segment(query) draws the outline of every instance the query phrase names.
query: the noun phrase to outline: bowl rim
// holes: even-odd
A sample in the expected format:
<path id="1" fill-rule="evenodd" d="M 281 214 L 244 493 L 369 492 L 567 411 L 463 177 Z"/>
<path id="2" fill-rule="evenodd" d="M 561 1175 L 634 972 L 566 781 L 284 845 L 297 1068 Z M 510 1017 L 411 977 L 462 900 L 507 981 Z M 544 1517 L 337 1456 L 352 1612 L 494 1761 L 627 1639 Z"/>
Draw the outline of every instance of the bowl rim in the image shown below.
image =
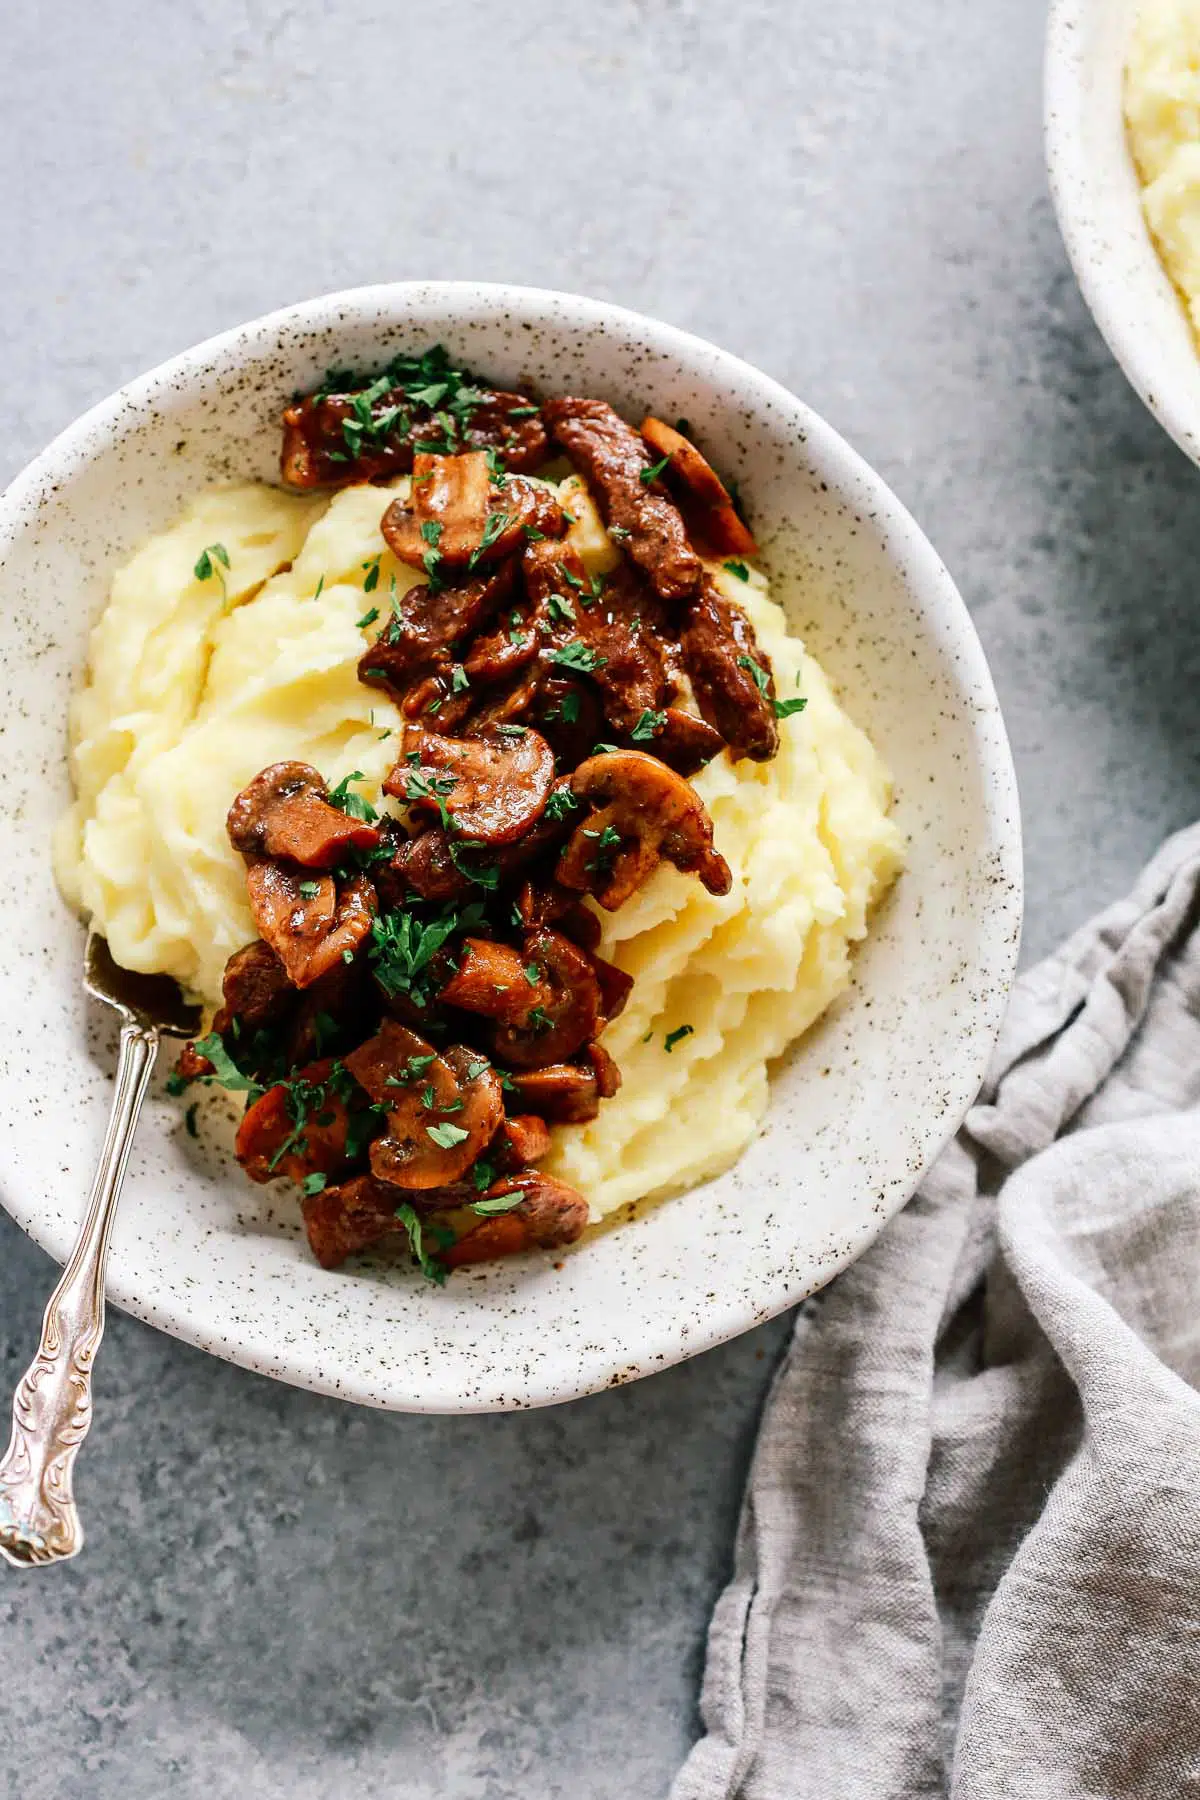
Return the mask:
<path id="1" fill-rule="evenodd" d="M 844 1239 L 844 1249 L 823 1261 L 815 1276 L 753 1295 L 730 1293 L 691 1327 L 686 1342 L 667 1337 L 638 1345 L 636 1359 L 614 1338 L 610 1364 L 580 1380 L 540 1371 L 519 1396 L 480 1389 L 468 1396 L 392 1386 L 387 1394 L 364 1392 L 354 1370 L 327 1374 L 317 1358 L 292 1357 L 264 1364 L 260 1354 L 207 1326 L 171 1287 L 149 1296 L 129 1291 L 112 1265 L 106 1282 L 107 1299 L 125 1312 L 223 1359 L 312 1391 L 401 1412 L 472 1413 L 557 1404 L 654 1373 L 734 1338 L 801 1302 L 851 1264 L 912 1197 L 933 1162 L 953 1137 L 985 1077 L 1009 997 L 1019 951 L 1024 902 L 1021 818 L 1015 769 L 994 683 L 969 611 L 936 549 L 886 482 L 821 415 L 763 371 L 711 341 L 624 306 L 558 290 L 495 282 L 412 280 L 365 285 L 305 299 L 214 334 L 127 382 L 74 419 L 0 494 L 0 552 L 12 540 L 43 497 L 84 461 L 120 440 L 122 421 L 134 419 L 160 392 L 193 381 L 220 359 L 261 355 L 262 340 L 321 323 L 336 312 L 386 308 L 398 314 L 407 297 L 443 297 L 449 310 L 455 301 L 570 310 L 581 328 L 609 321 L 652 333 L 657 347 L 693 366 L 697 352 L 718 361 L 781 409 L 846 468 L 846 487 L 860 483 L 892 564 L 903 569 L 905 583 L 954 648 L 979 769 L 983 835 L 996 870 L 977 966 L 989 975 L 943 1088 L 949 1100 L 898 1188 Z M 58 1247 L 19 1217 L 25 1231 L 54 1255 Z"/>
<path id="2" fill-rule="evenodd" d="M 1113 272 L 1112 222 L 1119 204 L 1099 175 L 1085 139 L 1088 61 L 1084 53 L 1088 25 L 1095 13 L 1095 0 L 1050 0 L 1045 37 L 1043 68 L 1043 139 L 1049 189 L 1058 225 L 1076 281 L 1108 348 L 1141 400 L 1184 453 L 1200 465 L 1200 399 L 1190 406 L 1173 374 L 1171 354 L 1147 317 L 1144 306 L 1131 300 L 1128 282 Z M 1157 289 L 1157 305 L 1171 304 L 1182 316 L 1182 304 L 1160 260 L 1139 204 L 1130 209 L 1124 223 L 1125 234 L 1144 247 L 1148 278 Z M 1130 157 L 1130 178 L 1138 181 Z M 1200 364 L 1196 392 L 1200 396 Z"/>

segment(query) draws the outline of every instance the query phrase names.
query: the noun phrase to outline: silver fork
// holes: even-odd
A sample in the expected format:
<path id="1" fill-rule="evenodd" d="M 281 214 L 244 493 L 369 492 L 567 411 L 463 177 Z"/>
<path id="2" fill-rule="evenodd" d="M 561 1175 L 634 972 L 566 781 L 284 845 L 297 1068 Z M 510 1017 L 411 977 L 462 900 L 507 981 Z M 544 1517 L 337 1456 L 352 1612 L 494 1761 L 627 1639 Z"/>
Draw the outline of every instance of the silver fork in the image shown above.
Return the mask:
<path id="1" fill-rule="evenodd" d="M 104 936 L 91 930 L 85 947 L 84 991 L 116 1009 L 122 1020 L 114 1094 L 109 1124 L 85 1214 L 72 1254 L 46 1306 L 38 1350 L 14 1395 L 12 1436 L 0 1468 L 0 1555 L 18 1568 L 64 1561 L 79 1553 L 85 1539 L 73 1495 L 73 1464 L 92 1421 L 92 1369 L 105 1323 L 104 1279 L 109 1239 L 137 1121 L 163 1035 L 190 1037 L 200 1028 L 200 1009 L 188 1004 L 171 978 L 132 973 L 115 964 Z"/>

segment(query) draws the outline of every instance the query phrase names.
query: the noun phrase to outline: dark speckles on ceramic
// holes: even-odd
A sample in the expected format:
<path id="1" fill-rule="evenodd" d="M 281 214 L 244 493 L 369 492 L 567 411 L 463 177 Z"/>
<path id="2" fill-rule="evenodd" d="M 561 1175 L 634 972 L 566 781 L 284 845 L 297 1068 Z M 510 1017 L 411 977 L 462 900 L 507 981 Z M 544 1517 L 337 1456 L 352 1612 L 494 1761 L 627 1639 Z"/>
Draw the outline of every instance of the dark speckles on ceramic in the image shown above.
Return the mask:
<path id="1" fill-rule="evenodd" d="M 857 961 L 853 990 L 775 1072 L 767 1125 L 735 1168 L 722 1178 L 585 1241 L 564 1257 L 496 1265 L 434 1291 L 408 1269 L 375 1263 L 331 1275 L 311 1262 L 284 1194 L 251 1192 L 227 1157 L 228 1124 L 215 1097 L 202 1105 L 200 1142 L 187 1137 L 181 1109 L 158 1094 L 147 1107 L 113 1241 L 109 1294 L 120 1307 L 217 1354 L 271 1375 L 376 1406 L 443 1412 L 532 1407 L 634 1379 L 746 1329 L 818 1288 L 864 1248 L 905 1200 L 973 1097 L 993 1043 L 1016 958 L 1021 906 L 1019 822 L 1012 764 L 991 681 L 965 608 L 935 553 L 889 491 L 829 427 L 769 379 L 711 345 L 618 308 L 549 292 L 469 284 L 412 284 L 361 290 L 311 302 L 213 340 L 123 390 L 68 430 L 9 490 L 0 509 L 3 573 L 4 859 L 16 877 L 6 893 L 3 1014 L 10 1021 L 0 1093 L 0 1177 L 8 1210 L 60 1259 L 73 1237 L 111 1093 L 111 1040 L 84 1008 L 78 977 L 83 934 L 54 891 L 48 827 L 68 798 L 64 715 L 113 566 L 212 480 L 274 476 L 280 401 L 336 363 L 370 365 L 399 348 L 444 341 L 455 355 L 504 385 L 602 393 L 631 415 L 687 416 L 741 485 L 778 595 L 893 769 L 910 864 Z"/>
<path id="2" fill-rule="evenodd" d="M 1123 109 L 1123 73 L 1140 0 L 1053 0 L 1048 17 L 1045 65 L 1045 137 L 1049 182 L 1060 229 L 1081 290 L 1107 343 L 1140 398 L 1191 459 L 1200 464 L 1200 358 L 1185 307 L 1161 263 L 1142 213 L 1138 180 L 1126 140 Z"/>

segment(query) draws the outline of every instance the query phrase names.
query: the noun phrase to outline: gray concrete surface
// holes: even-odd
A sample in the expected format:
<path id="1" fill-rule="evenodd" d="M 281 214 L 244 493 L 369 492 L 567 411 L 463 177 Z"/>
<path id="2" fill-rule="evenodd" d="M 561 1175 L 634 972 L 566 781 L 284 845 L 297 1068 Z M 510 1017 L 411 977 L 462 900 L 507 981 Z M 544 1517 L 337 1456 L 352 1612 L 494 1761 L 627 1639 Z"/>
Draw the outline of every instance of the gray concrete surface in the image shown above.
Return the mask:
<path id="1" fill-rule="evenodd" d="M 976 617 L 1007 713 L 1024 794 L 1029 878 L 1028 956 L 1123 888 L 1158 838 L 1196 813 L 1200 480 L 1129 392 L 1086 315 L 1066 265 L 1045 192 L 1039 140 L 1042 1 L 826 0 L 525 0 L 508 8 L 473 1 L 67 0 L 4 12 L 0 306 L 5 348 L 0 475 L 13 472 L 78 411 L 139 370 L 215 330 L 303 295 L 367 280 L 425 274 L 510 279 L 593 292 L 666 317 L 730 346 L 812 401 L 882 470 L 940 546 Z M 638 1387 L 537 1416 L 455 1421 L 372 1416 L 249 1377 L 119 1317 L 112 1321 L 97 1386 L 98 1426 L 79 1475 L 92 1543 L 78 1566 L 0 1581 L 0 1788 L 18 1800 L 508 1799 L 635 1800 L 662 1794 L 693 1733 L 705 1618 L 727 1568 L 739 1488 L 782 1322 Z M 3 1219 L 0 1321 L 5 1391 L 29 1353 L 51 1266 Z"/>

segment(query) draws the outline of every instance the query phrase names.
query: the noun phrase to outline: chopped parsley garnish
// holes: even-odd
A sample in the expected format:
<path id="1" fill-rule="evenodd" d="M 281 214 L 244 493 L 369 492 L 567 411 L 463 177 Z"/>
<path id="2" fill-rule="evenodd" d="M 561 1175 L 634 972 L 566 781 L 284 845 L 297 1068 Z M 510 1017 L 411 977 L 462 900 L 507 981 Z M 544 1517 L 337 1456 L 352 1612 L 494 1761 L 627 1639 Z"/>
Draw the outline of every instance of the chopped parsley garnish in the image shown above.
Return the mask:
<path id="1" fill-rule="evenodd" d="M 578 591 L 583 592 L 584 584 L 582 579 L 574 574 L 564 563 L 559 563 L 558 572 L 567 585 Z"/>
<path id="2" fill-rule="evenodd" d="M 213 1074 L 200 1078 L 207 1083 L 219 1085 L 233 1092 L 244 1092 L 254 1097 L 258 1096 L 264 1091 L 261 1085 L 242 1071 L 232 1059 L 221 1037 L 214 1032 L 194 1042 L 195 1051 L 213 1065 Z"/>
<path id="3" fill-rule="evenodd" d="M 465 1079 L 469 1082 L 473 1082 L 486 1072 L 490 1066 L 487 1061 L 482 1059 L 469 1064 L 466 1070 Z"/>
<path id="4" fill-rule="evenodd" d="M 469 1209 L 475 1213 L 484 1216 L 492 1216 L 509 1212 L 515 1209 L 525 1197 L 522 1189 L 516 1189 L 469 1203 Z"/>
<path id="5" fill-rule="evenodd" d="M 490 512 L 487 517 L 479 544 L 471 553 L 468 559 L 468 570 L 474 570 L 480 560 L 508 527 L 512 524 L 516 515 L 510 513 Z"/>
<path id="6" fill-rule="evenodd" d="M 560 622 L 575 623 L 576 615 L 571 601 L 565 597 L 552 593 L 547 599 L 547 608 L 551 618 Z"/>
<path id="7" fill-rule="evenodd" d="M 422 538 L 431 547 L 423 554 L 422 563 L 429 580 L 430 588 L 436 591 L 443 585 L 440 574 L 442 554 L 438 547 L 443 531 L 443 523 L 433 520 L 427 520 L 422 523 L 420 530 Z"/>
<path id="8" fill-rule="evenodd" d="M 316 898 L 321 893 L 321 884 L 318 879 L 301 880 L 299 890 L 301 896 L 306 899 Z"/>
<path id="9" fill-rule="evenodd" d="M 527 735 L 529 728 L 521 724 L 509 722 L 499 724 L 494 728 L 499 735 L 513 737 L 522 737 Z"/>
<path id="10" fill-rule="evenodd" d="M 672 1031 L 667 1033 L 665 1037 L 665 1049 L 667 1053 L 671 1053 L 676 1043 L 694 1033 L 694 1027 L 690 1024 L 684 1024 Z"/>
<path id="11" fill-rule="evenodd" d="M 438 1285 L 444 1285 L 449 1271 L 438 1258 L 427 1249 L 425 1241 L 426 1228 L 410 1203 L 404 1203 L 397 1208 L 395 1216 L 407 1233 L 411 1252 L 418 1263 L 424 1276 Z M 439 1248 L 446 1248 L 453 1240 L 453 1234 L 447 1230 L 431 1227 L 431 1235 L 435 1236 Z"/>
<path id="12" fill-rule="evenodd" d="M 413 909 L 382 914 L 373 919 L 369 955 L 378 981 L 390 997 L 406 992 L 421 1007 L 427 998 L 429 966 L 437 953 L 457 931 L 471 931 L 484 921 L 483 903 L 473 902 L 462 908 L 448 906 L 433 920 L 421 920 Z"/>
<path id="13" fill-rule="evenodd" d="M 493 1165 L 484 1158 L 479 1158 L 471 1168 L 471 1178 L 474 1186 L 478 1192 L 482 1193 L 490 1186 L 495 1178 L 495 1170 Z"/>
<path id="14" fill-rule="evenodd" d="M 451 667 L 451 694 L 457 694 L 467 691 L 470 685 L 469 677 L 465 668 L 461 663 L 454 663 Z"/>
<path id="15" fill-rule="evenodd" d="M 567 724 L 574 724 L 579 721 L 581 709 L 581 698 L 578 692 L 568 692 L 563 694 L 556 709 L 546 713 L 547 720 L 557 717 Z"/>
<path id="16" fill-rule="evenodd" d="M 302 1192 L 306 1197 L 310 1197 L 323 1191 L 327 1185 L 327 1175 L 315 1171 L 305 1176 L 302 1183 Z"/>
<path id="17" fill-rule="evenodd" d="M 522 532 L 527 542 L 534 542 L 545 541 L 546 534 L 533 526 L 526 523 L 522 525 Z"/>
<path id="18" fill-rule="evenodd" d="M 542 1006 L 536 1006 L 528 1013 L 525 1023 L 528 1030 L 540 1034 L 552 1029 L 553 1022 Z"/>
<path id="19" fill-rule="evenodd" d="M 223 605 L 228 605 L 228 590 L 223 570 L 228 570 L 230 566 L 229 554 L 223 543 L 214 543 L 204 548 L 194 564 L 194 575 L 198 581 L 207 581 L 215 575 L 221 587 Z"/>
<path id="20" fill-rule="evenodd" d="M 537 986 L 541 978 L 541 971 L 539 967 L 535 962 L 524 966 L 523 973 L 528 983 L 532 986 Z"/>
<path id="21" fill-rule="evenodd" d="M 363 591 L 370 594 L 378 585 L 380 573 L 380 554 L 363 562 L 363 567 L 366 572 L 364 576 Z"/>
<path id="22" fill-rule="evenodd" d="M 465 1128 L 447 1121 L 425 1127 L 426 1135 L 441 1149 L 451 1149 L 467 1140 L 470 1134 Z"/>
<path id="23" fill-rule="evenodd" d="M 622 841 L 621 834 L 611 825 L 606 825 L 601 832 L 584 827 L 584 836 L 595 840 L 596 854 L 585 866 L 589 872 L 602 872 L 606 870 Z"/>
<path id="24" fill-rule="evenodd" d="M 759 662 L 747 655 L 740 655 L 738 659 L 738 666 L 750 673 L 760 694 L 766 697 L 770 679 L 769 675 Z"/>
<path id="25" fill-rule="evenodd" d="M 436 804 L 442 828 L 448 832 L 454 828 L 452 819 L 447 809 L 445 800 L 453 791 L 457 783 L 457 777 L 450 773 L 436 774 L 422 768 L 413 768 L 406 775 L 405 798 L 409 801 L 431 801 Z"/>
<path id="26" fill-rule="evenodd" d="M 630 733 L 631 741 L 636 742 L 648 742 L 663 730 L 667 722 L 666 711 L 655 711 L 644 709 Z"/>
<path id="27" fill-rule="evenodd" d="M 745 562 L 735 559 L 731 559 L 724 562 L 723 567 L 744 583 L 749 580 L 750 570 Z"/>
<path id="28" fill-rule="evenodd" d="M 350 784 L 361 781 L 365 779 L 362 771 L 355 770 L 343 778 L 328 794 L 328 802 L 348 815 L 365 823 L 372 823 L 379 817 L 374 808 L 363 798 L 350 792 Z"/>
<path id="29" fill-rule="evenodd" d="M 423 540 L 430 546 L 436 549 L 439 545 L 444 529 L 442 522 L 434 520 L 426 520 L 421 524 L 420 533 Z"/>
<path id="30" fill-rule="evenodd" d="M 380 616 L 379 608 L 373 605 L 365 614 L 356 621 L 356 625 L 358 629 L 365 629 L 378 620 Z"/>
<path id="31" fill-rule="evenodd" d="M 580 802 L 569 787 L 553 790 L 546 802 L 543 815 L 553 822 L 559 822 L 567 817 L 580 806 Z"/>
<path id="32" fill-rule="evenodd" d="M 311 598 L 315 601 L 321 597 L 323 590 L 325 577 L 323 572 L 319 578 L 317 586 Z"/>
<path id="33" fill-rule="evenodd" d="M 530 404 L 509 409 L 507 416 L 512 419 L 534 416 L 540 411 L 539 406 Z"/>
<path id="34" fill-rule="evenodd" d="M 214 573 L 224 581 L 215 565 L 220 564 L 227 571 L 230 566 L 230 558 L 226 547 L 221 543 L 214 543 L 205 547 L 194 565 L 194 576 L 201 581 L 205 581 L 213 577 Z"/>
<path id="35" fill-rule="evenodd" d="M 778 699 L 774 699 L 774 709 L 777 718 L 786 718 L 802 712 L 807 707 L 807 697 L 797 697 L 781 701 Z"/>
<path id="36" fill-rule="evenodd" d="M 620 752 L 621 746 L 605 741 L 598 741 L 593 746 L 592 754 L 608 754 Z"/>
<path id="37" fill-rule="evenodd" d="M 617 524 L 609 525 L 608 533 L 611 538 L 619 544 L 623 544 L 629 540 L 632 534 L 629 528 Z"/>
<path id="38" fill-rule="evenodd" d="M 499 883 L 500 871 L 498 862 L 486 860 L 486 853 L 482 858 L 480 853 L 485 851 L 485 846 L 476 842 L 453 841 L 450 845 L 450 855 L 456 869 L 470 881 L 487 890 L 495 890 Z"/>
<path id="39" fill-rule="evenodd" d="M 639 480 L 647 486 L 655 482 L 668 465 L 671 459 L 669 454 L 662 457 L 659 461 L 640 471 Z"/>
<path id="40" fill-rule="evenodd" d="M 550 652 L 549 659 L 552 663 L 577 672 L 589 673 L 605 665 L 607 659 L 597 653 L 578 639 L 573 639 L 561 647 Z"/>

